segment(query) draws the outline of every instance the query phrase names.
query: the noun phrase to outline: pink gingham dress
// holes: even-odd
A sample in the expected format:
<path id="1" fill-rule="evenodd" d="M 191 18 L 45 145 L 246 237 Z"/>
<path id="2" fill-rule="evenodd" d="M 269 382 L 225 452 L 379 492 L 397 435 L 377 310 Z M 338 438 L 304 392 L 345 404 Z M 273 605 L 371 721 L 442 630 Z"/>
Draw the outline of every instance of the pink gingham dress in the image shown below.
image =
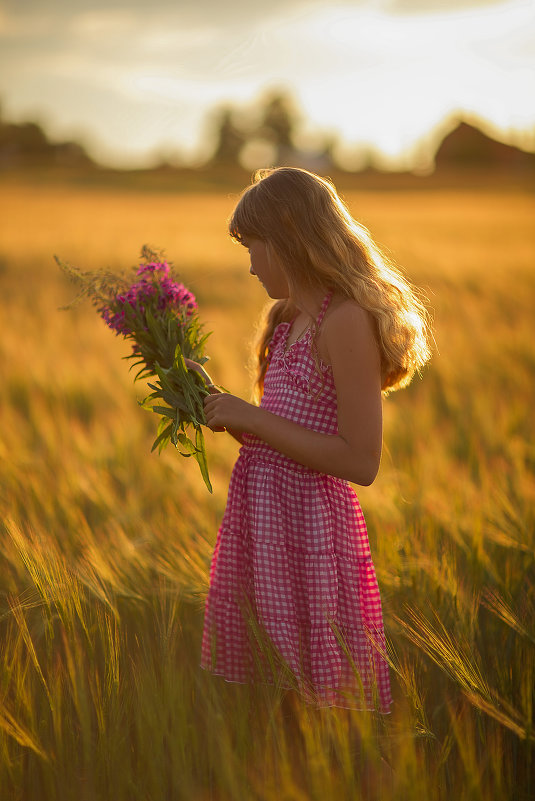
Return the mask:
<path id="1" fill-rule="evenodd" d="M 226 509 L 218 535 L 210 571 L 210 585 L 205 611 L 201 666 L 231 682 L 267 681 L 298 689 L 310 703 L 389 712 L 391 699 L 380 596 L 371 556 L 365 521 L 356 495 L 347 481 L 314 471 L 286 457 L 253 435 L 246 435 L 231 477 Z M 310 429 L 334 436 L 337 432 L 337 401 L 331 367 L 314 358 L 311 348 L 312 329 L 286 349 L 291 323 L 280 323 L 273 333 L 261 407 Z M 330 293 L 325 299 L 314 328 L 318 331 L 330 300 Z"/>

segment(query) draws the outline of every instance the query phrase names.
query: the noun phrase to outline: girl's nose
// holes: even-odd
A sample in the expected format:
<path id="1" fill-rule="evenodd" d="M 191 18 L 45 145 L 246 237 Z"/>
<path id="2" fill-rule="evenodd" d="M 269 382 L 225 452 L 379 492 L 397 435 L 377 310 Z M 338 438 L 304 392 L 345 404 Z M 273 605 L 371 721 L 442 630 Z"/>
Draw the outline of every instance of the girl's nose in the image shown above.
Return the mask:
<path id="1" fill-rule="evenodd" d="M 257 274 L 255 273 L 252 265 L 251 263 L 249 270 L 250 274 L 254 276 Z"/>

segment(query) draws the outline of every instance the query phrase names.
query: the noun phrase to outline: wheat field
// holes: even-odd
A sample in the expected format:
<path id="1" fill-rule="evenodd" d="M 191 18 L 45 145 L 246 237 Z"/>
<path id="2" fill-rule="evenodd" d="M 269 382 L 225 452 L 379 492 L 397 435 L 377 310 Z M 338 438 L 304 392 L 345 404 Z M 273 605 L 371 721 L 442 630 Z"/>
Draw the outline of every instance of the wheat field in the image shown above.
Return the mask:
<path id="1" fill-rule="evenodd" d="M 195 465 L 171 450 L 150 454 L 156 420 L 135 403 L 144 390 L 134 386 L 123 357 L 128 351 L 87 306 L 58 311 L 76 292 L 56 269 L 53 253 L 83 268 L 131 266 L 145 242 L 164 249 L 196 296 L 210 337 L 211 370 L 216 380 L 243 397 L 250 398 L 249 349 L 265 296 L 248 274 L 247 255 L 227 238 L 225 223 L 236 199 L 232 194 L 180 193 L 10 182 L 0 185 L 0 320 L 0 650 L 0 799 L 8 801 L 227 801 L 390 800 L 527 801 L 535 795 L 534 714 L 535 664 L 535 322 L 535 201 L 525 191 L 463 189 L 345 193 L 352 212 L 425 292 L 434 320 L 436 345 L 430 366 L 408 388 L 385 399 L 384 453 L 379 475 L 372 487 L 359 489 L 381 589 L 395 702 L 391 716 L 381 718 L 340 709 L 315 710 L 276 687 L 229 685 L 198 669 L 203 600 L 207 589 L 209 561 L 238 445 L 224 434 L 206 435 L 214 495 L 208 495 Z"/>

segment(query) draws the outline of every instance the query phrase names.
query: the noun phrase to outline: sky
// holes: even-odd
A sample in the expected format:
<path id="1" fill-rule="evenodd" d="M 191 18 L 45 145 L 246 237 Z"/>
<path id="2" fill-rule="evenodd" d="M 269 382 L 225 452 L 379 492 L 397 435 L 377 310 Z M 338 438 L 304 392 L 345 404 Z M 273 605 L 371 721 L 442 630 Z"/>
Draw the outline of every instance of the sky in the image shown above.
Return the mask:
<path id="1" fill-rule="evenodd" d="M 451 126 L 451 114 L 480 119 L 483 128 L 508 141 L 535 151 L 535 0 L 248 0 L 0 0 L 0 109 L 5 120 L 40 122 L 53 140 L 78 139 L 100 163 L 122 167 L 149 166 L 162 158 L 203 161 L 214 147 L 214 110 L 225 103 L 244 109 L 260 100 L 269 90 L 287 90 L 299 111 L 303 138 L 327 135 L 337 138 L 335 153 L 345 166 L 357 166 L 362 147 L 374 149 L 382 166 L 393 168 L 412 166 L 416 145 L 426 138 L 431 144 Z"/>

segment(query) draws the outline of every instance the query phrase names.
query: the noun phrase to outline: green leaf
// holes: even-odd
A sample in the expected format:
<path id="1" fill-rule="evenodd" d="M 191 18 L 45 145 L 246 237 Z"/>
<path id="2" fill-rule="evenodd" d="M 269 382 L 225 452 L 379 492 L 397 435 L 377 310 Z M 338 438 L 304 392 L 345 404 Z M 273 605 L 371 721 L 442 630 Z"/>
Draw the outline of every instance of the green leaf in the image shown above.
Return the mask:
<path id="1" fill-rule="evenodd" d="M 199 465 L 200 471 L 206 486 L 211 494 L 213 491 L 209 476 L 205 445 L 204 436 L 200 426 L 196 428 L 196 440 L 195 444 L 196 448 L 196 452 L 195 457 Z"/>
<path id="2" fill-rule="evenodd" d="M 199 353 L 203 352 L 206 341 L 210 337 L 212 332 L 209 332 L 203 336 L 196 345 L 196 349 Z M 210 359 L 205 356 L 200 356 L 199 363 L 203 364 Z"/>
<path id="3" fill-rule="evenodd" d="M 143 399 L 138 402 L 141 407 L 150 410 L 152 409 L 152 403 L 157 399 L 161 397 L 160 392 L 157 391 L 150 394 Z"/>
<path id="4" fill-rule="evenodd" d="M 174 361 L 173 366 L 174 366 L 184 373 L 188 373 L 188 368 L 187 368 L 180 343 L 176 345 L 174 356 Z"/>
<path id="5" fill-rule="evenodd" d="M 169 423 L 168 419 L 164 417 L 162 417 L 159 422 L 158 425 L 157 430 L 157 434 L 158 436 L 168 427 Z"/>
<path id="6" fill-rule="evenodd" d="M 182 433 L 177 436 L 178 441 L 182 446 L 182 447 L 186 449 L 187 455 L 194 455 L 196 452 L 196 448 L 193 442 L 185 433 Z"/>
<path id="7" fill-rule="evenodd" d="M 164 401 L 171 407 L 175 409 L 179 409 L 190 417 L 190 409 L 186 404 L 181 396 L 177 392 L 163 391 L 159 391 L 156 397 Z"/>
<path id="8" fill-rule="evenodd" d="M 164 446 L 168 443 L 170 438 L 172 429 L 172 424 L 169 424 L 159 435 L 154 442 L 152 446 L 151 451 L 152 453 L 158 446 L 160 453 Z"/>
<path id="9" fill-rule="evenodd" d="M 176 411 L 168 407 L 157 406 L 153 406 L 152 411 L 163 416 L 167 418 L 176 419 Z"/>
<path id="10" fill-rule="evenodd" d="M 136 382 L 141 379 L 153 375 L 153 371 L 148 368 L 146 366 L 142 368 L 136 374 L 134 378 L 134 382 Z M 131 369 L 135 367 L 136 366 L 135 364 L 131 366 Z"/>
<path id="11" fill-rule="evenodd" d="M 155 319 L 150 310 L 151 309 L 147 309 L 145 317 L 148 328 L 154 339 L 160 356 L 164 358 L 168 349 L 167 347 L 168 343 L 162 333 L 161 327 Z"/>

